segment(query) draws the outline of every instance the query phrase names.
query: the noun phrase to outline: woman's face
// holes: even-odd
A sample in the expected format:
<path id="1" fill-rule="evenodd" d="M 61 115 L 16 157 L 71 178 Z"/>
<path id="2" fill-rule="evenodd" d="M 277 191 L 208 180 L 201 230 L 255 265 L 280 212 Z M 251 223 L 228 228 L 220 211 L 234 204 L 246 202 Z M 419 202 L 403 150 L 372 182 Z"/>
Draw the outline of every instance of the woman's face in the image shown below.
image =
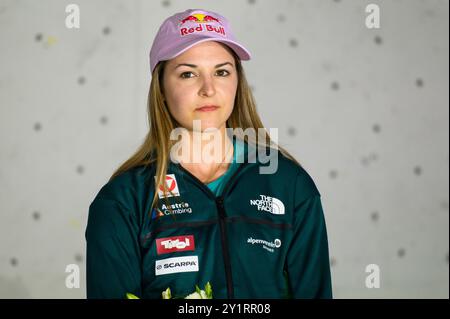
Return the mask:
<path id="1" fill-rule="evenodd" d="M 216 128 L 222 131 L 226 126 L 226 122 L 232 112 L 238 83 L 238 78 L 233 56 L 221 43 L 213 41 L 207 41 L 198 44 L 171 60 L 167 61 L 163 78 L 164 96 L 170 113 L 181 126 L 191 131 L 193 131 L 193 120 L 201 120 L 201 129 L 202 133 L 206 128 Z M 219 107 L 212 111 L 201 111 L 197 109 L 205 105 L 215 105 Z"/>

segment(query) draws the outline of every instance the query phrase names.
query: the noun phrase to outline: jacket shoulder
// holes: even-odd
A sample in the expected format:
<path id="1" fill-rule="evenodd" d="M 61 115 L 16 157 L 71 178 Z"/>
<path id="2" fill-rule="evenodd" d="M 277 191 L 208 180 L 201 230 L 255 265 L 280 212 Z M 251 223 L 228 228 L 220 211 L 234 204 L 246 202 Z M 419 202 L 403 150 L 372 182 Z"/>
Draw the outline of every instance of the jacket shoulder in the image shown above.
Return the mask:
<path id="1" fill-rule="evenodd" d="M 94 200 L 112 200 L 118 202 L 127 208 L 133 200 L 135 200 L 136 195 L 140 193 L 142 187 L 148 183 L 149 176 L 149 168 L 144 166 L 137 166 L 119 174 L 104 184 L 98 192 Z"/>
<path id="2" fill-rule="evenodd" d="M 282 171 L 284 176 L 288 177 L 292 180 L 293 179 L 295 190 L 295 199 L 296 203 L 300 203 L 309 198 L 315 196 L 319 196 L 321 195 L 315 182 L 307 170 L 304 166 L 298 164 L 292 160 L 286 157 L 280 152 L 279 161 L 280 170 Z"/>

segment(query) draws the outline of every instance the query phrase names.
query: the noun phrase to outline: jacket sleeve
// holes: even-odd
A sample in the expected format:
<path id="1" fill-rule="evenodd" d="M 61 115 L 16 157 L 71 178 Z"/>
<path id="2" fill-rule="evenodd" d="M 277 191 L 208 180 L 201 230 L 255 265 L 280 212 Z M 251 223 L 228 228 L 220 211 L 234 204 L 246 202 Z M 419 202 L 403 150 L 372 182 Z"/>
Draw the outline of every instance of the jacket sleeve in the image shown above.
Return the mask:
<path id="1" fill-rule="evenodd" d="M 293 234 L 293 238 L 287 254 L 286 269 L 291 293 L 293 298 L 332 298 L 332 291 L 330 267 L 327 234 L 325 221 L 321 203 L 320 194 L 314 186 L 309 188 L 314 190 L 313 195 L 306 198 L 297 203 L 294 209 Z M 302 190 L 298 188 L 298 193 Z"/>
<path id="2" fill-rule="evenodd" d="M 141 267 L 140 248 L 138 238 L 138 233 L 139 227 L 133 215 L 128 211 L 117 201 L 108 199 L 96 198 L 91 204 L 89 208 L 88 221 L 85 234 L 87 254 L 86 261 L 86 274 L 87 298 L 102 298 L 107 299 L 118 298 L 125 299 L 128 292 L 140 297 L 141 295 Z"/>

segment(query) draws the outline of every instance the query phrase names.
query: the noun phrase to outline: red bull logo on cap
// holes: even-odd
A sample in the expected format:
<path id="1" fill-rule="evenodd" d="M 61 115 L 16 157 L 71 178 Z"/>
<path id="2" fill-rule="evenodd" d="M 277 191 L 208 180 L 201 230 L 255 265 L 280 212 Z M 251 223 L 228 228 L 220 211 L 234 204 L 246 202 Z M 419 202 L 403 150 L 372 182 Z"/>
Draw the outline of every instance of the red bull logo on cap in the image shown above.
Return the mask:
<path id="1" fill-rule="evenodd" d="M 193 14 L 181 20 L 180 25 L 182 25 L 187 22 L 190 21 L 198 23 L 215 22 L 222 24 L 219 19 L 216 18 L 210 15 L 203 14 L 199 13 L 195 14 Z"/>
<path id="2" fill-rule="evenodd" d="M 197 14 L 193 14 L 181 20 L 180 23 L 180 35 L 183 36 L 199 32 L 215 32 L 226 36 L 224 28 L 221 26 L 217 27 L 206 23 L 215 23 L 222 24 L 219 19 L 209 15 L 199 13 Z M 195 27 L 181 27 L 183 25 L 188 22 L 195 23 L 199 24 Z"/>

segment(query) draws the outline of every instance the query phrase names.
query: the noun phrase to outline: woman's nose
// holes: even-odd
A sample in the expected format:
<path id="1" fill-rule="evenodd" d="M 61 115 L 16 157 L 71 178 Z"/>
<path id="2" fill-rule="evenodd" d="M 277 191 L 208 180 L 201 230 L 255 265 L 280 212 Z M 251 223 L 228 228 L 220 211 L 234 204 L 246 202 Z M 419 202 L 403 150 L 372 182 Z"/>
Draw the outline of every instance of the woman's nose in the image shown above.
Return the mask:
<path id="1" fill-rule="evenodd" d="M 214 94 L 215 90 L 214 84 L 212 78 L 208 77 L 203 79 L 202 85 L 200 89 L 200 93 L 201 95 L 205 95 L 205 94 L 209 96 L 213 94 Z"/>

